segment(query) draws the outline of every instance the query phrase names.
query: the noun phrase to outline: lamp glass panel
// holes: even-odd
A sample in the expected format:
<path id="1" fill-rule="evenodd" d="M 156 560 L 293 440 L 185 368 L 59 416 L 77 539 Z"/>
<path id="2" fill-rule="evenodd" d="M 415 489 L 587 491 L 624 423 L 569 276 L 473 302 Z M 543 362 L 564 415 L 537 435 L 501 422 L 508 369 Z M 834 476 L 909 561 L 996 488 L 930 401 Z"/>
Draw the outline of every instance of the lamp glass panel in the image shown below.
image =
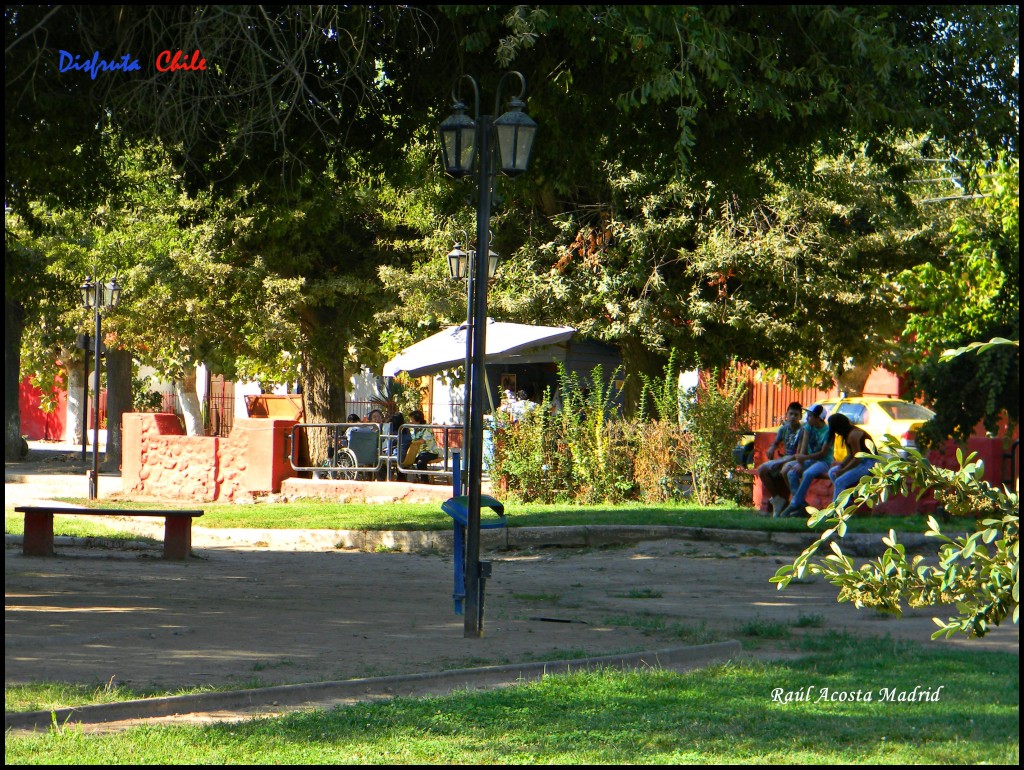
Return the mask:
<path id="1" fill-rule="evenodd" d="M 98 284 L 89 280 L 82 288 L 83 299 L 85 308 L 95 308 L 97 303 Z"/>
<path id="2" fill-rule="evenodd" d="M 457 247 L 448 254 L 450 273 L 451 278 L 459 280 L 466 278 L 467 268 L 467 264 L 469 260 L 469 255 Z"/>
<path id="3" fill-rule="evenodd" d="M 108 286 L 108 293 L 106 305 L 109 308 L 114 308 L 118 305 L 121 293 L 121 287 L 117 284 L 116 280 L 112 280 Z"/>
<path id="4" fill-rule="evenodd" d="M 461 112 L 457 112 L 443 121 L 439 128 L 442 147 L 443 160 L 446 172 L 454 176 L 462 176 L 471 172 L 475 155 L 475 141 L 476 125 L 473 120 Z"/>
<path id="5" fill-rule="evenodd" d="M 467 172 L 472 170 L 474 162 L 476 149 L 475 136 L 475 126 L 460 130 L 460 143 L 461 155 L 459 158 L 459 167 Z"/>
<path id="6" fill-rule="evenodd" d="M 517 110 L 513 110 L 504 114 L 495 121 L 502 173 L 513 176 L 520 174 L 527 170 L 534 137 L 537 125 L 530 117 Z"/>
<path id="7" fill-rule="evenodd" d="M 515 157 L 514 166 L 521 171 L 526 171 L 530 156 L 536 130 L 536 126 L 520 126 L 516 134 Z"/>

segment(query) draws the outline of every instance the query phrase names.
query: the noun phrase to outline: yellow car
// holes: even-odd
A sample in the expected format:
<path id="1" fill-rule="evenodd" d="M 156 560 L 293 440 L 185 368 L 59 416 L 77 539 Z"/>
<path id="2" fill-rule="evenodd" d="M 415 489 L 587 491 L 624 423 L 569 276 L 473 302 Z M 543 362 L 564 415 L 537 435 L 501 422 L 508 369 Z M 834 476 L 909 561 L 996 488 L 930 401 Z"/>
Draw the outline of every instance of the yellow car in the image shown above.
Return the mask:
<path id="1" fill-rule="evenodd" d="M 924 406 L 896 398 L 881 396 L 860 396 L 826 399 L 816 402 L 824 407 L 828 416 L 835 414 L 842 414 L 848 417 L 853 424 L 867 431 L 873 439 L 880 441 L 884 435 L 889 434 L 897 438 L 904 449 L 899 455 L 905 456 L 905 449 L 917 449 L 915 433 L 919 427 L 933 418 L 936 413 Z"/>

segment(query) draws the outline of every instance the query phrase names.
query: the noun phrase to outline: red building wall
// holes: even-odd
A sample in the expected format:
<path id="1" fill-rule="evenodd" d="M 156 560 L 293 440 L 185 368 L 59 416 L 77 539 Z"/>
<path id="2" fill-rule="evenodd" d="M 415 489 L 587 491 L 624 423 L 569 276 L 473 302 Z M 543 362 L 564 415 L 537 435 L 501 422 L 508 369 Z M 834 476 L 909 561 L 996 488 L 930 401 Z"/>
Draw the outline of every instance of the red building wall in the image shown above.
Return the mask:
<path id="1" fill-rule="evenodd" d="M 43 391 L 31 383 L 30 378 L 25 377 L 19 385 L 19 407 L 22 435 L 31 440 L 60 440 L 65 439 L 67 398 L 66 390 L 54 388 L 53 397 L 56 402 L 55 410 L 48 413 L 43 411 L 42 404 Z"/>
<path id="2" fill-rule="evenodd" d="M 789 403 L 796 401 L 806 407 L 820 400 L 839 396 L 841 390 L 837 385 L 828 390 L 812 388 L 796 388 L 790 385 L 783 376 L 777 379 L 767 377 L 757 370 L 739 363 L 736 368 L 746 378 L 747 389 L 740 405 L 740 413 L 752 430 L 774 427 L 780 425 L 784 418 Z M 900 397 L 900 380 L 895 374 L 879 368 L 872 371 L 863 387 L 863 395 Z"/>

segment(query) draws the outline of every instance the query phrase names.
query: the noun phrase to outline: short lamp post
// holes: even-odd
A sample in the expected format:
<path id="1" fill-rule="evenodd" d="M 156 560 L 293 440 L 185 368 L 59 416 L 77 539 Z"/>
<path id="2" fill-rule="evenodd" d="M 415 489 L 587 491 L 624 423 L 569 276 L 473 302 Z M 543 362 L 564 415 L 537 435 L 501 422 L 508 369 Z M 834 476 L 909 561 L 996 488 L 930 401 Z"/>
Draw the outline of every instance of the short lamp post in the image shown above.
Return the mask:
<path id="1" fill-rule="evenodd" d="M 101 351 L 101 311 L 115 308 L 120 298 L 121 289 L 114 278 L 107 285 L 88 277 L 81 287 L 82 301 L 85 308 L 94 310 L 94 356 L 96 371 L 96 383 L 93 395 L 93 467 L 88 476 L 88 500 L 98 499 L 99 456 L 98 452 L 100 415 L 99 392 Z M 87 427 L 87 422 L 83 426 L 83 434 Z"/>
<path id="2" fill-rule="evenodd" d="M 465 74 L 457 80 L 453 89 L 454 112 L 439 127 L 443 160 L 446 172 L 458 179 L 476 173 L 478 190 L 476 241 L 475 254 L 491 254 L 489 224 L 494 177 L 497 171 L 509 176 L 517 176 L 527 170 L 537 124 L 522 112 L 526 87 L 522 73 L 511 71 L 499 79 L 493 115 L 480 115 L 478 85 L 474 78 Z M 482 637 L 482 588 L 479 556 L 480 532 L 484 391 L 484 367 L 486 335 L 488 269 L 491 259 L 469 260 L 467 254 L 466 263 L 475 262 L 469 271 L 467 357 L 470 364 L 467 374 L 468 429 L 464 450 L 467 456 L 466 484 L 468 505 L 465 570 L 465 616 L 464 637 Z M 509 100 L 509 110 L 497 117 L 504 85 L 509 78 L 518 79 L 519 94 Z M 459 87 L 465 81 L 471 86 L 475 114 L 470 118 L 459 95 Z"/>

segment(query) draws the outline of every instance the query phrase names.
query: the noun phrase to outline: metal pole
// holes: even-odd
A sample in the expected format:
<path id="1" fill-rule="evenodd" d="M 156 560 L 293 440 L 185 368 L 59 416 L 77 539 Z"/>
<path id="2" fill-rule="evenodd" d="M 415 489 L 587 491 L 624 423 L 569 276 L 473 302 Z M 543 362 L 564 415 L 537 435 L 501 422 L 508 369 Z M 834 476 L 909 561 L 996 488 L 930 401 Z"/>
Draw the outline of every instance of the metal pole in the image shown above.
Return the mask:
<path id="1" fill-rule="evenodd" d="M 492 116 L 486 115 L 478 118 L 478 178 L 479 196 L 477 212 L 477 257 L 473 266 L 474 278 L 472 314 L 473 318 L 471 344 L 472 355 L 471 370 L 470 431 L 471 437 L 468 454 L 468 513 L 466 551 L 466 603 L 464 619 L 464 638 L 477 638 L 482 636 L 482 626 L 480 614 L 480 566 L 479 557 L 481 510 L 482 455 L 484 366 L 486 341 L 487 283 L 487 255 L 489 251 L 489 225 L 491 190 L 491 158 L 490 139 Z"/>
<path id="2" fill-rule="evenodd" d="M 87 457 L 88 411 L 89 413 L 88 400 L 89 386 L 88 382 L 89 378 L 89 339 L 86 337 L 83 354 L 84 354 L 84 378 L 82 404 L 82 461 L 84 462 Z"/>
<path id="3" fill-rule="evenodd" d="M 460 494 L 468 494 L 467 488 L 469 477 L 468 471 L 470 435 L 471 426 L 470 421 L 470 404 L 472 388 L 472 342 L 474 291 L 475 282 L 473 272 L 476 263 L 470 252 L 467 268 L 467 300 L 466 355 L 465 368 L 466 378 L 464 394 L 463 443 L 462 457 L 461 461 L 463 465 L 460 480 Z"/>
<path id="4" fill-rule="evenodd" d="M 101 357 L 101 321 L 100 306 L 103 292 L 101 284 L 97 283 L 95 313 L 95 328 L 94 355 L 96 374 L 96 381 L 93 396 L 94 402 L 93 417 L 94 421 L 93 432 L 93 466 L 89 480 L 89 500 L 94 500 L 98 498 L 98 485 L 99 463 L 98 442 L 100 415 L 100 405 L 99 400 L 101 369 L 100 363 Z"/>

